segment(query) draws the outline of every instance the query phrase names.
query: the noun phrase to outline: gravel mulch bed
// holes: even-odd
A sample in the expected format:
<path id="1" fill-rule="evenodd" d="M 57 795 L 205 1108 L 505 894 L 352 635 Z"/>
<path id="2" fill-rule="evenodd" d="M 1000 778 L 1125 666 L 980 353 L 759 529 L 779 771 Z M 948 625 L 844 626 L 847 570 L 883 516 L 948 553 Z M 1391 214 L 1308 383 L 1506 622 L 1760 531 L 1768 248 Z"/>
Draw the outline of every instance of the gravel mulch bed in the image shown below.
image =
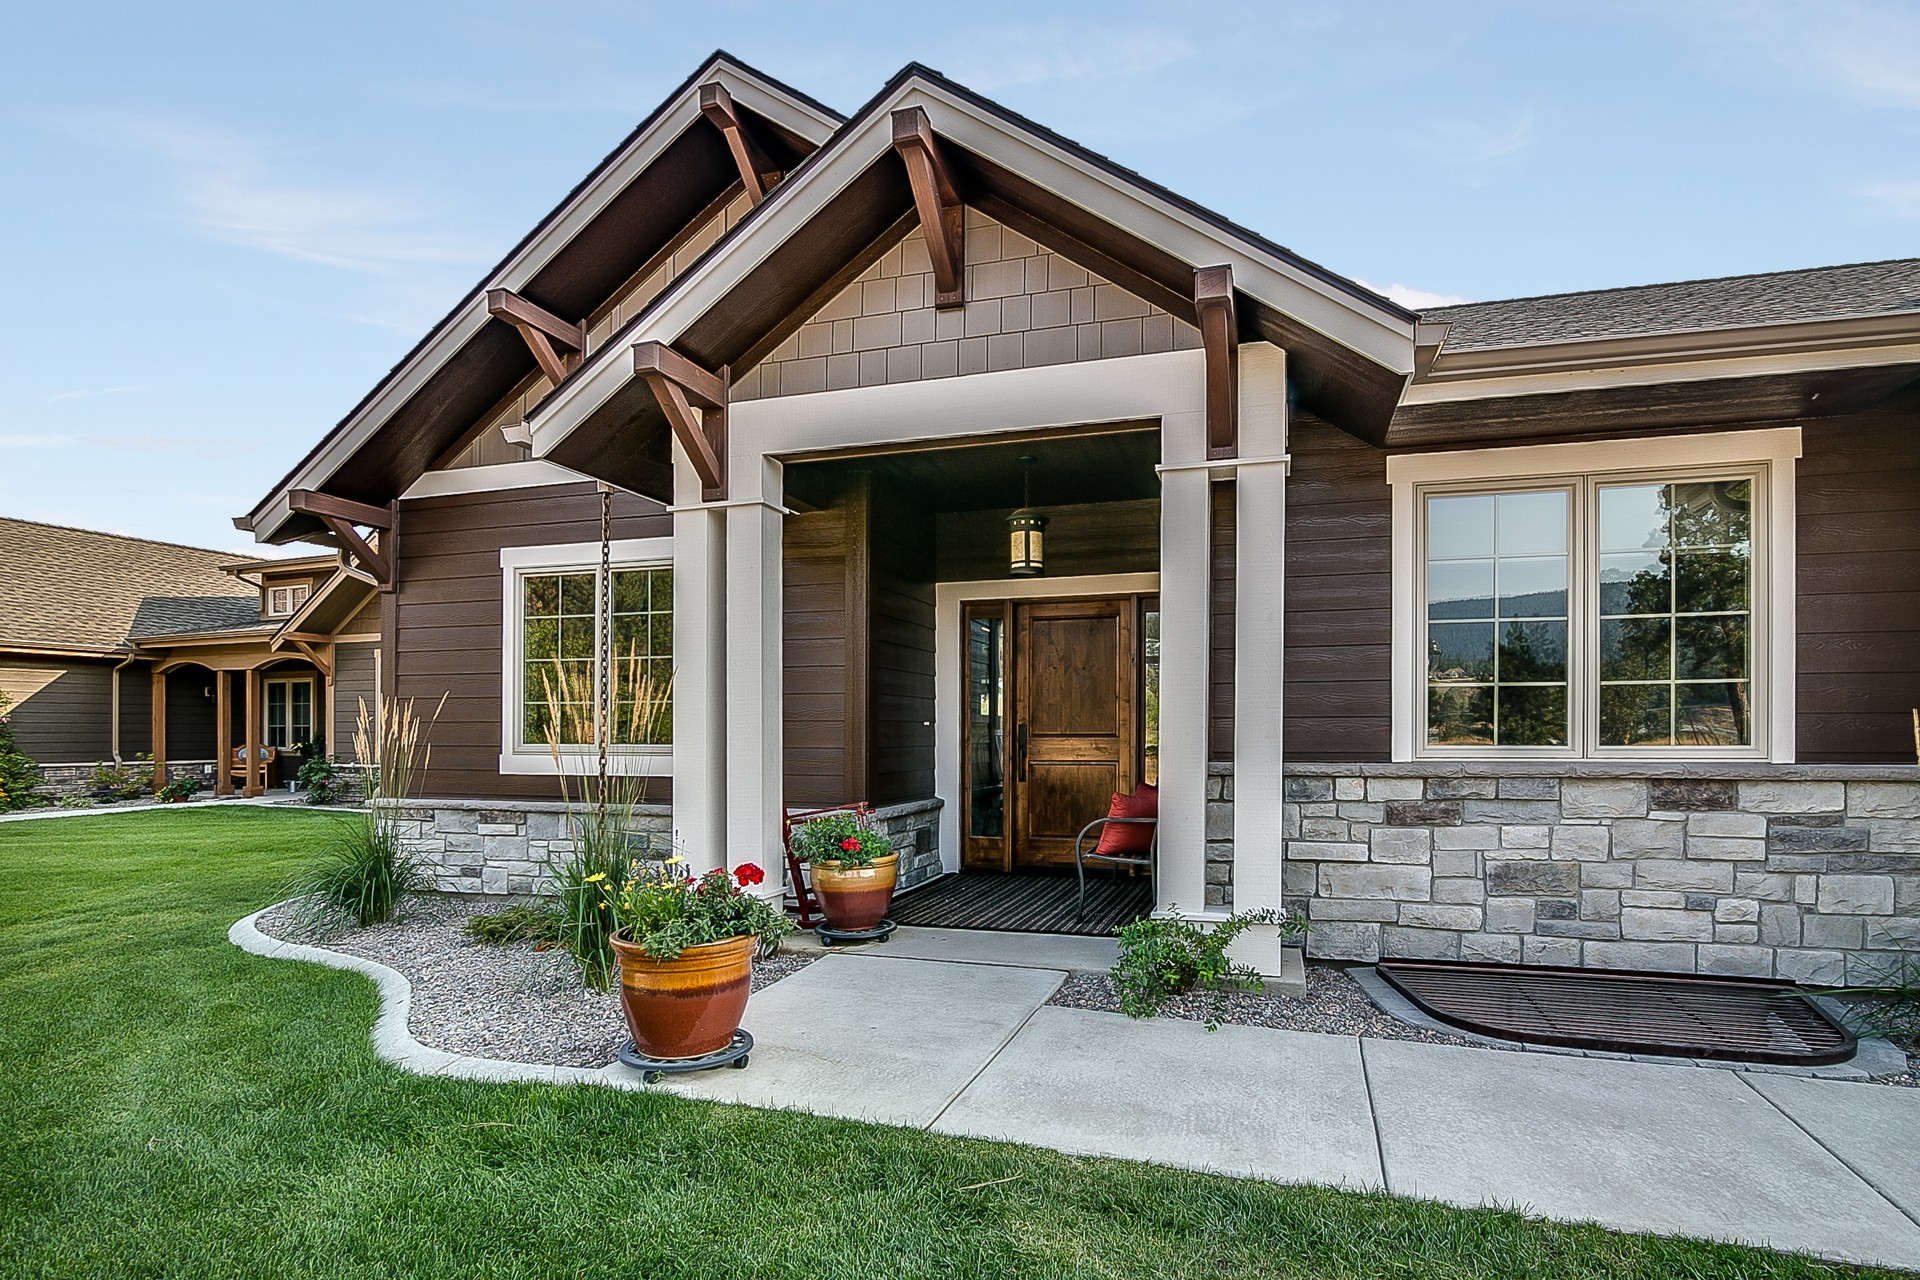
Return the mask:
<path id="1" fill-rule="evenodd" d="M 394 920 L 364 929 L 334 929 L 318 935 L 299 929 L 295 909 L 284 905 L 265 913 L 257 923 L 261 931 L 280 940 L 313 944 L 382 963 L 403 974 L 413 986 L 408 1029 L 421 1043 L 449 1052 L 526 1063 L 592 1067 L 610 1064 L 626 1033 L 617 995 L 584 990 L 572 961 L 560 950 L 539 951 L 530 943 L 481 944 L 462 931 L 467 918 L 498 908 L 498 904 L 425 895 L 409 898 Z M 781 952 L 770 960 L 755 960 L 752 988 L 756 991 L 794 973 L 817 957 L 809 954 Z"/>
<path id="2" fill-rule="evenodd" d="M 1306 970 L 1308 992 L 1305 1001 L 1262 992 L 1232 991 L 1224 994 L 1224 1006 L 1217 1010 L 1213 994 L 1193 993 L 1174 998 L 1165 1008 L 1164 1015 L 1198 1022 L 1217 1018 L 1222 1023 L 1341 1035 L 1367 1036 L 1435 1044 L 1486 1047 L 1465 1039 L 1408 1025 L 1380 1010 L 1343 970 L 1312 964 Z M 1048 1003 L 1059 1006 L 1107 1012 L 1120 1012 L 1119 997 L 1110 979 L 1103 975 L 1071 976 Z"/>

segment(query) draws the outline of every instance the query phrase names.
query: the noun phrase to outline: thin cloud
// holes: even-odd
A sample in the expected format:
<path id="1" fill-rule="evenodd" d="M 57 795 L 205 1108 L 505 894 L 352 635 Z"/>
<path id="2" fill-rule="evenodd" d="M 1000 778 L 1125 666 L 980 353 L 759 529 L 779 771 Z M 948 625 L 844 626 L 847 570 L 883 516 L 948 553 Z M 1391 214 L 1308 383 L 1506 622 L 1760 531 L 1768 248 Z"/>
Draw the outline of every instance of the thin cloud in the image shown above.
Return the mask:
<path id="1" fill-rule="evenodd" d="M 986 94 L 1017 86 L 1096 78 L 1106 83 L 1149 74 L 1199 56 L 1199 49 L 1184 34 L 1166 28 L 1107 29 L 1051 24 L 1043 27 L 998 29 L 986 37 L 992 44 L 976 46 L 961 53 L 955 64 L 956 79 Z"/>
<path id="2" fill-rule="evenodd" d="M 1530 108 L 1523 111 L 1509 123 L 1494 124 L 1462 118 L 1440 119 L 1408 138 L 1407 143 L 1417 153 L 1452 170 L 1468 181 L 1483 181 L 1497 168 L 1520 158 L 1534 146 L 1538 136 L 1534 111 Z"/>
<path id="3" fill-rule="evenodd" d="M 262 143 L 237 134 L 182 124 L 119 120 L 82 126 L 97 141 L 139 152 L 161 168 L 182 217 L 209 238 L 304 262 L 375 274 L 418 265 L 474 264 L 486 260 L 482 246 L 437 228 L 445 214 L 415 196 L 397 192 L 315 184 L 288 174 L 289 163 Z"/>
<path id="4" fill-rule="evenodd" d="M 1900 220 L 1920 220 L 1920 180 L 1873 183 L 1860 188 L 1858 194 L 1879 215 Z"/>
<path id="5" fill-rule="evenodd" d="M 62 390 L 45 396 L 44 401 L 50 403 L 73 400 L 139 393 L 159 389 L 159 384 L 134 384 L 131 385 Z"/>
<path id="6" fill-rule="evenodd" d="M 1760 60 L 1780 75 L 1874 106 L 1920 109 L 1920 12 L 1910 6 L 1878 0 L 1836 0 L 1812 6 L 1800 0 L 1695 0 L 1662 10 L 1690 26 L 1705 44 L 1720 53 L 1743 61 Z"/>
<path id="7" fill-rule="evenodd" d="M 1397 283 L 1385 286 L 1375 285 L 1363 279 L 1356 279 L 1356 283 L 1395 302 L 1409 310 L 1420 311 L 1466 303 L 1471 300 L 1463 296 L 1432 291 Z"/>

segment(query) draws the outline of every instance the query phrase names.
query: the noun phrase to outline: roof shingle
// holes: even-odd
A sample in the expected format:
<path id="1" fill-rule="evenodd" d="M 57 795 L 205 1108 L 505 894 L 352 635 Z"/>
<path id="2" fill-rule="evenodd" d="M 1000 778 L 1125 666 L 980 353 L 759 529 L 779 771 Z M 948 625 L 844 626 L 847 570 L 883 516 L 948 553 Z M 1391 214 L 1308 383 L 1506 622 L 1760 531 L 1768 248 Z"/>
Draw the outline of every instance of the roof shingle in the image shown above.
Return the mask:
<path id="1" fill-rule="evenodd" d="M 62 646 L 107 652 L 129 638 L 250 626 L 260 623 L 257 592 L 221 569 L 238 558 L 229 553 L 0 517 L 0 645 Z"/>
<path id="2" fill-rule="evenodd" d="M 1444 349 L 1453 352 L 1920 311 L 1920 258 L 1915 258 L 1454 305 L 1421 312 L 1421 320 L 1452 323 Z"/>

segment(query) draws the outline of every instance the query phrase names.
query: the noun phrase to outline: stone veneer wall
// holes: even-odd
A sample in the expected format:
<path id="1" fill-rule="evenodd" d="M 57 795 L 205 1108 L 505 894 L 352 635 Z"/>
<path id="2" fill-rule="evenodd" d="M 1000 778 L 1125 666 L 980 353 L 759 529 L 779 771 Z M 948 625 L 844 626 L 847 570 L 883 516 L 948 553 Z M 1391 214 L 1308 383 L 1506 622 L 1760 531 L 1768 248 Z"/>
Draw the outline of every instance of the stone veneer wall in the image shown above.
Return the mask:
<path id="1" fill-rule="evenodd" d="M 405 804 L 399 834 L 408 849 L 426 859 L 435 887 L 442 892 L 522 896 L 542 892 L 549 886 L 548 862 L 575 849 L 565 807 L 559 803 L 421 799 Z M 936 834 L 941 801 L 927 800 L 877 808 L 875 815 L 881 827 L 894 839 L 899 855 L 900 887 L 908 888 L 940 873 Z M 662 804 L 638 807 L 633 830 L 665 843 L 671 830 L 670 809 Z"/>
<path id="2" fill-rule="evenodd" d="M 1645 766 L 1631 777 L 1622 766 L 1582 764 L 1553 769 L 1442 764 L 1290 765 L 1286 783 L 1284 893 L 1310 920 L 1308 954 L 1329 959 L 1424 957 L 1779 977 L 1821 984 L 1872 980 L 1920 949 L 1920 769 L 1876 766 Z M 1220 795 L 1209 804 L 1208 831 L 1231 837 L 1231 775 L 1214 778 Z M 1215 843 L 1209 843 L 1209 881 L 1214 880 Z"/>

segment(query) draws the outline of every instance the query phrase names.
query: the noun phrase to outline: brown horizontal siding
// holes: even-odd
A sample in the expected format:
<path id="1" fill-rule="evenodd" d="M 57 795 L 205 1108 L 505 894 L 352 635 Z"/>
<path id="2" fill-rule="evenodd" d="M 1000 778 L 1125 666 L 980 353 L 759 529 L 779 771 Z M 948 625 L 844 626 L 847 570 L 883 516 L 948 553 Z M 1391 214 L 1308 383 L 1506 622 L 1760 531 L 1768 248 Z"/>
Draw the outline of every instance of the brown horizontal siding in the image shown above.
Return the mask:
<path id="1" fill-rule="evenodd" d="M 1876 413 L 1802 422 L 1803 455 L 1797 470 L 1797 756 L 1801 762 L 1910 762 L 1915 758 L 1911 710 L 1920 704 L 1920 404 L 1911 396 Z"/>
<path id="2" fill-rule="evenodd" d="M 411 500 L 402 504 L 395 539 L 398 561 L 397 590 L 390 596 L 392 637 L 385 666 L 396 697 L 413 699 L 423 717 L 446 698 L 432 732 L 432 763 L 420 791 L 434 796 L 515 799 L 556 799 L 560 790 L 552 778 L 501 775 L 498 768 L 503 700 L 501 669 L 502 619 L 500 552 L 505 547 L 597 542 L 600 536 L 600 501 L 592 485 L 585 482 L 523 490 Z M 615 497 L 612 535 L 617 539 L 670 535 L 672 519 L 657 505 L 623 493 Z M 649 800 L 665 801 L 669 787 L 663 779 L 649 787 Z"/>
<path id="3" fill-rule="evenodd" d="M 1385 473 L 1386 454 L 1307 414 L 1297 414 L 1290 427 L 1285 556 L 1285 750 L 1291 760 L 1379 761 L 1391 755 L 1391 501 Z"/>

